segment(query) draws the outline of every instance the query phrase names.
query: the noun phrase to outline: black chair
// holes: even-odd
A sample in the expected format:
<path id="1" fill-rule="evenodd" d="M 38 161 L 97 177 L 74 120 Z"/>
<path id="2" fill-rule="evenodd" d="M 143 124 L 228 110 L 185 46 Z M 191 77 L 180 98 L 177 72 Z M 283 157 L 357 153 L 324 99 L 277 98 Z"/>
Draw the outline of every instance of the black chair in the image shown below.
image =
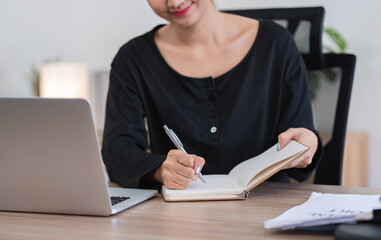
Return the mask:
<path id="1" fill-rule="evenodd" d="M 252 18 L 270 19 L 288 29 L 293 36 L 305 63 L 309 74 L 310 93 L 316 130 L 320 132 L 322 138 L 324 151 L 321 161 L 317 167 L 313 182 L 319 184 L 341 185 L 341 181 L 343 157 L 348 114 L 352 85 L 356 59 L 354 55 L 344 54 L 322 54 L 322 34 L 323 28 L 324 8 L 320 7 L 313 7 L 311 8 L 287 8 L 265 9 L 235 10 L 229 10 L 224 12 L 236 14 Z"/>
<path id="2" fill-rule="evenodd" d="M 226 10 L 225 12 L 252 18 L 270 19 L 287 29 L 293 36 L 297 46 L 303 58 L 308 69 L 321 69 L 324 65 L 324 60 L 322 52 L 322 41 L 323 21 L 325 12 L 323 7 L 309 7 L 307 8 L 285 8 L 263 9 L 232 10 Z"/>
<path id="3" fill-rule="evenodd" d="M 322 158 L 316 170 L 314 183 L 319 184 L 341 185 L 342 177 L 342 169 L 346 131 L 349 108 L 355 67 L 356 57 L 350 54 L 324 54 L 324 60 L 325 64 L 323 68 L 318 70 L 309 70 L 310 91 L 312 98 L 312 104 L 315 126 L 321 135 L 323 142 L 324 150 Z"/>

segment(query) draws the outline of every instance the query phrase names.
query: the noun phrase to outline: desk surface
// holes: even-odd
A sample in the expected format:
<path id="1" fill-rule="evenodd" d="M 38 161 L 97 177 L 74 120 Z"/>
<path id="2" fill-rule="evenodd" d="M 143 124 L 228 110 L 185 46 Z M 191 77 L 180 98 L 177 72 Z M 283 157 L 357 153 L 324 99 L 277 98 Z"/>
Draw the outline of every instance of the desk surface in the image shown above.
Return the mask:
<path id="1" fill-rule="evenodd" d="M 252 190 L 248 199 L 244 200 L 199 202 L 185 202 L 165 203 L 160 195 L 112 217 L 97 217 L 7 212 L 0 212 L 0 239 L 307 239 L 333 239 L 332 234 L 322 233 L 288 232 L 277 232 L 264 229 L 263 224 L 264 220 L 275 217 L 286 210 L 305 201 L 312 191 L 335 193 L 380 194 L 381 189 L 301 184 L 264 183 Z"/>

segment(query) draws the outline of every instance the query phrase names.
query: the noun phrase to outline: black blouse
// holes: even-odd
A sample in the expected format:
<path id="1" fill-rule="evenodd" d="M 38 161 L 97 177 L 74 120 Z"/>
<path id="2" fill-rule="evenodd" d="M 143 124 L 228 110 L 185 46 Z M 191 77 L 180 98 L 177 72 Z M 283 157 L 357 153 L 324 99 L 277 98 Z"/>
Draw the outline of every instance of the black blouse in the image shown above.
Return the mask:
<path id="1" fill-rule="evenodd" d="M 130 41 L 121 47 L 113 61 L 110 77 L 102 153 L 110 179 L 125 187 L 155 187 L 156 184 L 146 177 L 165 160 L 168 151 L 175 148 L 163 129 L 163 124 L 174 130 L 181 140 L 187 152 L 203 157 L 207 161 L 202 170 L 202 174 L 227 174 L 234 166 L 247 159 L 259 154 L 276 143 L 279 134 L 291 127 L 303 127 L 314 131 L 306 71 L 305 67 L 291 35 L 283 28 L 271 22 L 260 20 L 259 30 L 255 42 L 243 60 L 232 69 L 218 77 L 193 78 L 181 75 L 169 66 L 160 53 L 154 41 L 154 32 L 162 26 L 156 27 L 151 31 Z M 301 181 L 307 178 L 316 165 L 322 153 L 320 139 L 319 146 L 311 165 L 304 169 L 293 169 L 283 170 L 274 176 L 272 180 L 287 181 L 289 176 Z M 149 144 L 152 153 L 146 152 Z M 146 125 L 150 131 L 147 139 Z"/>

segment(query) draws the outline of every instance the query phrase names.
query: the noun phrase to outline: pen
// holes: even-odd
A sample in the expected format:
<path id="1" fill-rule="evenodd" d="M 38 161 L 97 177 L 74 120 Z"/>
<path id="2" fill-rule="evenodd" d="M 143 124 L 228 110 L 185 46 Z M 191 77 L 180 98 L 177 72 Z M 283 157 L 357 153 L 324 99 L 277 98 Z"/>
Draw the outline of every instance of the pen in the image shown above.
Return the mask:
<path id="1" fill-rule="evenodd" d="M 177 148 L 185 153 L 187 153 L 183 147 L 183 145 L 180 140 L 174 132 L 165 125 L 162 127 L 164 128 L 166 133 Z M 200 180 L 206 184 L 206 182 L 204 178 L 201 173 L 201 167 L 199 166 L 195 169 L 196 173 L 200 179 Z"/>

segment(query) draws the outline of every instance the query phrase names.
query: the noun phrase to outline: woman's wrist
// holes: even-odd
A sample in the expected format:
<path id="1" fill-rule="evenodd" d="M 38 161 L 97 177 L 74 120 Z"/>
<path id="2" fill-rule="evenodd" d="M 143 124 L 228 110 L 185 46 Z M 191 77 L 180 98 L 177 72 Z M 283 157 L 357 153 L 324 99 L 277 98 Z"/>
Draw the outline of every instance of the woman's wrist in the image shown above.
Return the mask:
<path id="1" fill-rule="evenodd" d="M 162 165 L 161 165 L 155 170 L 154 171 L 152 177 L 153 180 L 162 184 L 163 184 L 162 173 Z"/>

